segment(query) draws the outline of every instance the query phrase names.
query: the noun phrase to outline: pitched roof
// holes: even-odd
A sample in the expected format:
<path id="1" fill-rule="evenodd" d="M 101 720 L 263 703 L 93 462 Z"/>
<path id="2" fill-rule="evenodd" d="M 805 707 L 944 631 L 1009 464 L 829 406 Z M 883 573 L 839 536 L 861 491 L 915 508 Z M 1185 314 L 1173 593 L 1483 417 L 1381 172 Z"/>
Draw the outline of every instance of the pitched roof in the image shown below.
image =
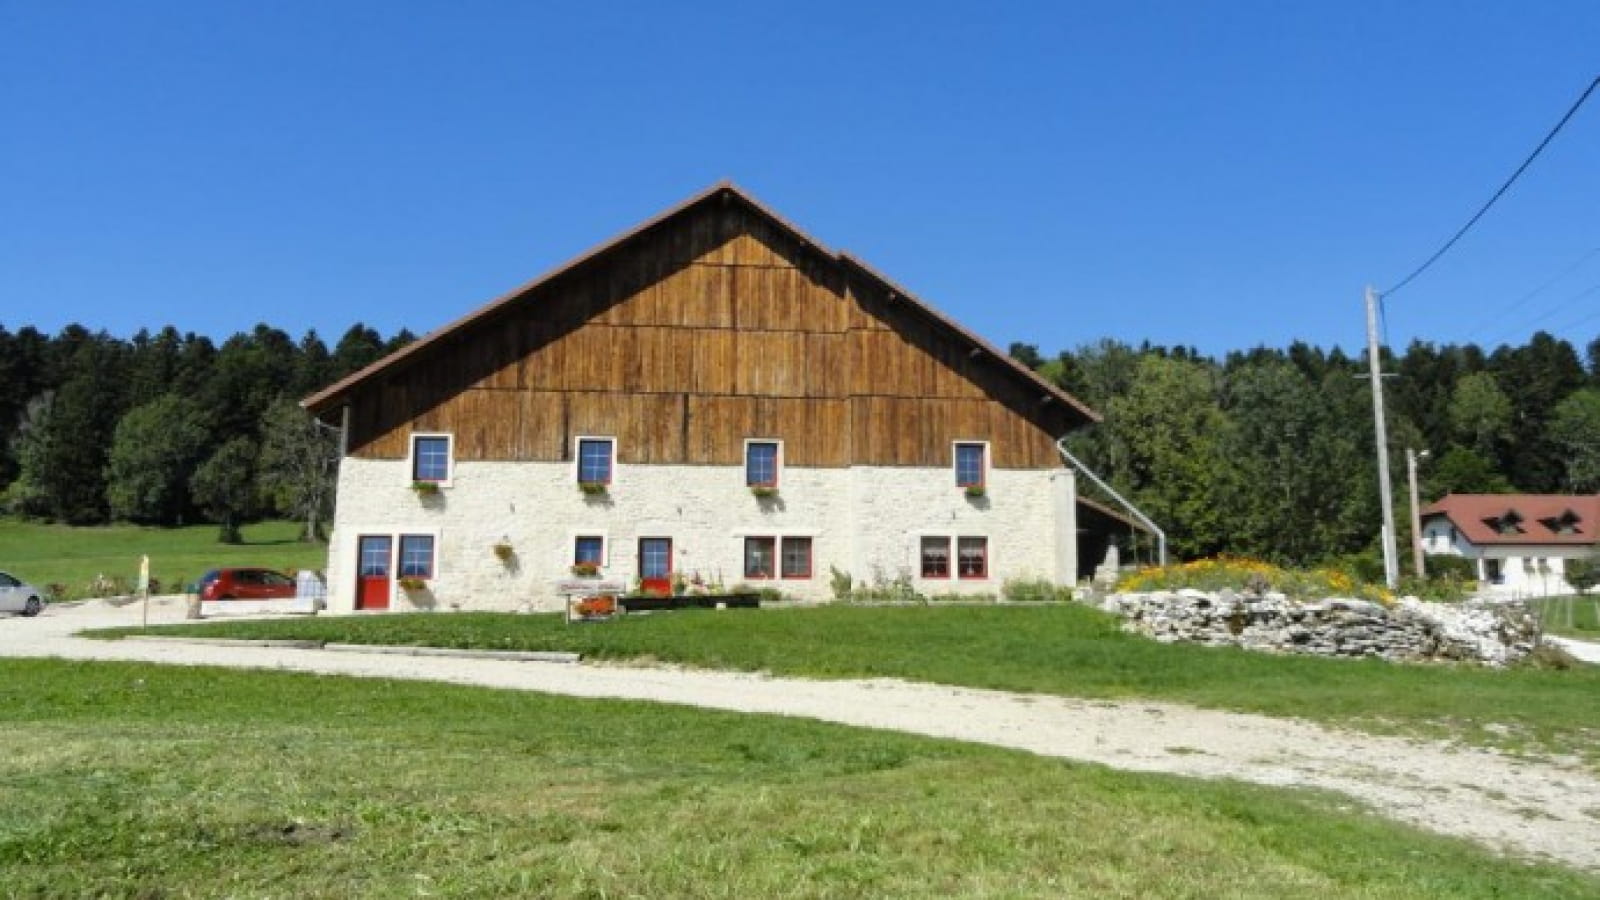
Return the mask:
<path id="1" fill-rule="evenodd" d="M 718 198 L 740 202 L 792 236 L 795 240 L 837 265 L 866 277 L 938 326 L 971 345 L 975 354 L 990 359 L 1009 375 L 1041 391 L 1043 398 L 1064 403 L 1092 423 L 1102 418 L 1085 404 L 881 275 L 856 258 L 843 252 L 834 252 L 730 182 L 724 180 L 507 293 L 301 401 L 303 407 L 320 414 L 337 406 L 351 391 L 383 373 L 399 369 L 423 357 L 446 338 L 485 319 L 559 277 L 596 260 L 697 207 Z"/>
<path id="2" fill-rule="evenodd" d="M 1578 545 L 1595 544 L 1600 538 L 1600 495 L 1476 494 L 1450 494 L 1422 510 L 1423 517 L 1445 516 L 1467 541 L 1477 545 Z"/>

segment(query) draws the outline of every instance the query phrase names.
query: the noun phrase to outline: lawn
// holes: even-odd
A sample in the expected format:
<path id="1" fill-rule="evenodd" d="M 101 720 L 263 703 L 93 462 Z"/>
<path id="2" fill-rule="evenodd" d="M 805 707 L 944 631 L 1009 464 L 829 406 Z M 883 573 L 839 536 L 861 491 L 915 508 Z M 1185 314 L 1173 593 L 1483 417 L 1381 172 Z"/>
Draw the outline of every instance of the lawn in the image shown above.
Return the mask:
<path id="1" fill-rule="evenodd" d="M 227 545 L 217 542 L 218 528 L 214 524 L 165 529 L 133 526 L 75 527 L 0 519 L 0 568 L 43 588 L 51 584 L 66 585 L 66 600 L 90 596 L 90 584 L 98 575 L 122 579 L 126 586 L 137 581 L 141 555 L 150 555 L 152 576 L 166 586 L 189 584 L 209 569 L 225 566 L 262 566 L 282 571 L 321 570 L 326 566 L 326 545 L 298 542 L 300 523 L 271 521 L 245 526 L 242 545 Z"/>
<path id="2" fill-rule="evenodd" d="M 1551 633 L 1600 643 L 1600 595 L 1575 596 L 1571 595 L 1530 601 L 1530 605 L 1537 611 L 1545 629 Z"/>
<path id="3" fill-rule="evenodd" d="M 1268 655 L 1235 649 L 1162 644 L 1122 633 L 1113 617 L 1078 605 L 877 608 L 841 605 L 809 608 L 684 612 L 628 617 L 602 624 L 564 625 L 559 615 L 423 614 L 208 623 L 149 630 L 237 637 L 295 637 L 344 642 L 479 648 L 578 651 L 589 659 L 631 659 L 808 677 L 896 677 L 927 682 L 1083 697 L 1162 699 L 1208 707 L 1307 719 L 1377 732 L 1442 737 L 1519 752 L 1577 754 L 1600 769 L 1600 668 L 1500 670 Z"/>
<path id="4" fill-rule="evenodd" d="M 1347 799 L 1243 785 L 1124 773 L 993 748 L 799 720 L 433 684 L 112 663 L 4 659 L 0 664 L 0 871 L 5 894 L 19 896 L 285 896 L 1000 897 L 1572 897 L 1600 895 L 1600 880 L 1560 868 L 1502 860 L 1464 842 L 1423 834 L 1350 809 Z"/>

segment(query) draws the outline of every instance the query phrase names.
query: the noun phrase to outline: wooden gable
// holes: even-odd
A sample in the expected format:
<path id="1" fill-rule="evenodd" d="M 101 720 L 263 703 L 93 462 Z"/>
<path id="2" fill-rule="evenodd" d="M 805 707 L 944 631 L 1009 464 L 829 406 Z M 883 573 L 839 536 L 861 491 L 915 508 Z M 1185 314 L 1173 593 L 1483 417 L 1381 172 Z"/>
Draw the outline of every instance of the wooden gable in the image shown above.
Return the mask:
<path id="1" fill-rule="evenodd" d="M 1053 440 L 1094 415 L 860 265 L 825 250 L 730 186 L 707 194 L 306 401 L 319 414 L 346 401 L 351 407 L 350 452 L 368 458 L 404 458 L 412 431 L 452 432 L 458 460 L 568 461 L 575 435 L 615 435 L 622 463 L 738 464 L 747 438 L 781 438 L 789 466 L 949 465 L 953 440 L 990 440 L 994 465 L 1008 469 L 1058 466 Z"/>

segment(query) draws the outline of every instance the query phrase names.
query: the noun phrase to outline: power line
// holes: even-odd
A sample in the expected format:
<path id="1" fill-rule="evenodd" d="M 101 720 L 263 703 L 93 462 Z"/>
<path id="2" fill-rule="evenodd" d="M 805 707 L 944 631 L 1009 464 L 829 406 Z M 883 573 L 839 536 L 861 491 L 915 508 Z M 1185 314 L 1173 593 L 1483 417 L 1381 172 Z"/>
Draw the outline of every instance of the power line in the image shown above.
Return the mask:
<path id="1" fill-rule="evenodd" d="M 1561 271 L 1515 301 L 1490 311 L 1488 315 L 1481 317 L 1462 333 L 1469 337 L 1482 333 L 1497 317 L 1506 315 L 1524 305 L 1535 297 L 1541 294 L 1577 270 L 1600 253 L 1600 247 L 1594 247 Z"/>
<path id="2" fill-rule="evenodd" d="M 1594 320 L 1600 317 L 1600 312 L 1594 312 L 1579 319 L 1568 323 L 1555 329 L 1557 333 L 1565 332 Z M 1586 293 L 1600 291 L 1600 284 L 1597 284 Z"/>
<path id="3" fill-rule="evenodd" d="M 1417 268 L 1389 290 L 1382 292 L 1385 296 L 1395 293 L 1406 286 L 1425 271 L 1456 244 L 1488 211 L 1509 189 L 1562 129 L 1600 84 L 1600 76 L 1597 76 L 1533 151 L 1484 205 L 1438 250 Z"/>
<path id="4" fill-rule="evenodd" d="M 1547 319 L 1574 303 L 1600 291 L 1600 283 L 1597 283 L 1567 298 L 1557 305 L 1541 314 L 1521 323 L 1509 330 L 1502 331 L 1495 339 L 1485 342 L 1485 348 L 1501 342 L 1506 339 Z M 1554 329 L 1558 333 L 1574 327 L 1600 315 L 1599 313 Z"/>

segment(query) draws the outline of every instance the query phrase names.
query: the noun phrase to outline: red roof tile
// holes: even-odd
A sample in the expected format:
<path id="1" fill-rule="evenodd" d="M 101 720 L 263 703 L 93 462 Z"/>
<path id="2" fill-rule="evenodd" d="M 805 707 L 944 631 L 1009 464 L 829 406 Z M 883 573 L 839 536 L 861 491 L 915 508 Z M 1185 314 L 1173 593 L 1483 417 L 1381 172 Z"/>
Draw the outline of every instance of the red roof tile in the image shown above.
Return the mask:
<path id="1" fill-rule="evenodd" d="M 1595 544 L 1600 537 L 1600 495 L 1473 494 L 1451 494 L 1420 511 L 1423 517 L 1445 517 L 1466 540 L 1476 545 L 1576 545 Z M 1561 533 L 1564 527 L 1570 528 L 1570 533 Z"/>

